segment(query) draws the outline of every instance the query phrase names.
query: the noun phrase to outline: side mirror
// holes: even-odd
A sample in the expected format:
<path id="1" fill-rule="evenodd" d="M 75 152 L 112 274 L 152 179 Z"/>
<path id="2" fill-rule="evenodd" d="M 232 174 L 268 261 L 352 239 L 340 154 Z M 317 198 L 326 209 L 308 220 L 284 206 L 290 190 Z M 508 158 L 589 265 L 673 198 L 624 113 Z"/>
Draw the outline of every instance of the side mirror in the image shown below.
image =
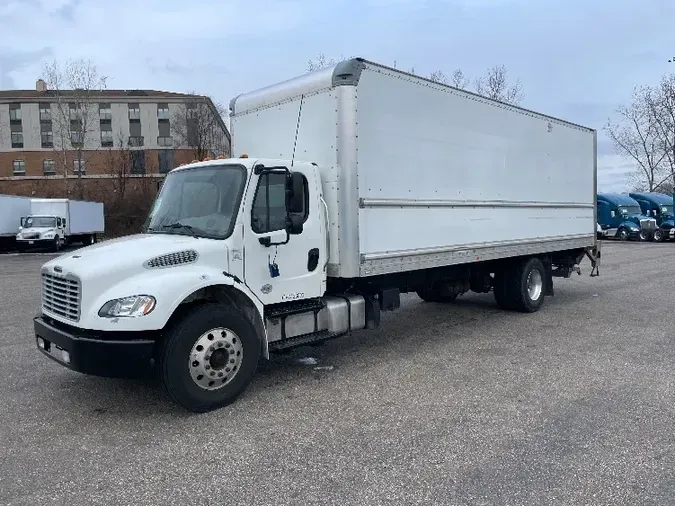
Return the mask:
<path id="1" fill-rule="evenodd" d="M 294 214 L 288 214 L 286 225 L 286 230 L 289 235 L 298 235 L 302 233 L 304 228 L 304 218 L 302 215 Z"/>
<path id="2" fill-rule="evenodd" d="M 20 226 L 22 229 L 25 225 L 26 218 L 25 217 L 21 217 L 20 220 Z"/>
<path id="3" fill-rule="evenodd" d="M 286 180 L 286 205 L 288 213 L 295 214 L 303 214 L 305 205 L 305 192 L 304 177 L 301 173 L 293 172 Z"/>

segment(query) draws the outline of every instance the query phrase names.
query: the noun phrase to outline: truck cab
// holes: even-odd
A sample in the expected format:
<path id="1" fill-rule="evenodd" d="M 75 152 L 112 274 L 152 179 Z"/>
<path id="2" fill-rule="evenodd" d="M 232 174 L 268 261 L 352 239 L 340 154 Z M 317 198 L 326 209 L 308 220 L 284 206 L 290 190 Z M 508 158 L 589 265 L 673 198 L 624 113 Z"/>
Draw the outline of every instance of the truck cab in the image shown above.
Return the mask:
<path id="1" fill-rule="evenodd" d="M 673 200 L 671 196 L 656 192 L 648 193 L 630 193 L 629 196 L 638 202 L 644 215 L 655 218 L 658 226 L 657 230 L 655 230 L 652 237 L 656 241 L 660 241 L 670 237 L 671 231 L 675 226 L 675 218 L 673 212 Z"/>
<path id="2" fill-rule="evenodd" d="M 628 195 L 613 193 L 598 193 L 596 201 L 598 223 L 607 237 L 615 237 L 620 240 L 634 240 L 645 241 L 651 239 L 658 228 L 656 219 L 643 214 L 642 210 L 638 202 Z"/>
<path id="3" fill-rule="evenodd" d="M 31 215 L 21 218 L 16 240 L 17 247 L 21 252 L 32 247 L 50 247 L 55 250 L 59 249 L 61 245 L 60 241 L 65 236 L 66 218 L 53 215 Z"/>

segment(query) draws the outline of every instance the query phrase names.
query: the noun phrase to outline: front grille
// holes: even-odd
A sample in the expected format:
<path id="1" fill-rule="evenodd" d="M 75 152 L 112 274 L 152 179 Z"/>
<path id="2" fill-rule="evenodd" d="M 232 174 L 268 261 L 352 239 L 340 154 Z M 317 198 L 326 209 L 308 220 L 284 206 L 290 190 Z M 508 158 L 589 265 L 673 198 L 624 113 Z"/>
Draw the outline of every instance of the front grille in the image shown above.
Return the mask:
<path id="1" fill-rule="evenodd" d="M 652 219 L 643 219 L 641 220 L 640 221 L 640 227 L 644 229 L 651 230 L 657 229 L 656 228 L 656 220 Z"/>
<path id="2" fill-rule="evenodd" d="M 47 273 L 42 273 L 42 308 L 46 311 L 55 315 L 74 321 L 78 321 L 80 317 L 81 284 L 80 280 L 73 276 L 66 277 Z"/>
<path id="3" fill-rule="evenodd" d="M 29 233 L 27 234 L 23 234 L 23 238 L 28 239 L 35 239 L 39 238 L 39 234 L 37 233 Z"/>

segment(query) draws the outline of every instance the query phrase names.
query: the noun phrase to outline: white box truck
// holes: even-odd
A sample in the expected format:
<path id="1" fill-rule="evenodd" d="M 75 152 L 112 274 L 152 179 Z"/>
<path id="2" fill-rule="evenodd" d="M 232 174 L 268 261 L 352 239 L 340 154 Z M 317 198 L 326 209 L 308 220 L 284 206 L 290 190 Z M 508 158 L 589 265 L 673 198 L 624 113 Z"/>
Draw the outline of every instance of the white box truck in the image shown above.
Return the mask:
<path id="1" fill-rule="evenodd" d="M 42 269 L 42 311 L 34 320 L 36 346 L 49 357 L 74 370 L 101 376 L 130 376 L 156 369 L 170 398 L 192 411 L 205 411 L 231 402 L 248 386 L 261 359 L 273 352 L 379 326 L 381 312 L 398 309 L 401 293 L 416 292 L 423 300 L 448 303 L 466 292 L 493 293 L 497 304 L 505 310 L 535 312 L 553 292 L 553 278 L 579 273 L 579 263 L 587 256 L 595 274 L 600 257 L 595 218 L 596 131 L 359 59 L 352 60 L 234 98 L 231 103 L 233 151 L 239 158 L 207 160 L 178 167 L 169 173 L 149 215 L 144 233 L 110 241 L 47 262 Z"/>
<path id="2" fill-rule="evenodd" d="M 21 251 L 37 247 L 49 247 L 56 252 L 64 246 L 79 242 L 85 245 L 90 245 L 96 242 L 97 234 L 104 233 L 104 203 L 63 199 L 30 199 L 30 212 L 21 219 L 21 226 L 16 236 L 17 247 Z"/>
<path id="3" fill-rule="evenodd" d="M 8 250 L 14 247 L 17 231 L 20 225 L 21 218 L 30 213 L 30 197 L 17 196 L 11 195 L 0 195 L 0 250 Z"/>

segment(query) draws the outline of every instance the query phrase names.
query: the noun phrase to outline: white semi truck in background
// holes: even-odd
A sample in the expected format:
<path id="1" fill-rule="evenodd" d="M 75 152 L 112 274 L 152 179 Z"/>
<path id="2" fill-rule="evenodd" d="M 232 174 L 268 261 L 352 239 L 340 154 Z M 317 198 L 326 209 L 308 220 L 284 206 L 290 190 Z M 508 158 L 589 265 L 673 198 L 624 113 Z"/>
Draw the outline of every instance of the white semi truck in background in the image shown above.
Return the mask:
<path id="1" fill-rule="evenodd" d="M 30 212 L 22 217 L 18 233 L 16 233 L 16 244 L 20 251 L 40 247 L 48 247 L 55 251 L 73 243 L 81 243 L 86 246 L 96 243 L 97 234 L 104 233 L 104 203 L 63 199 L 35 199 L 30 200 Z"/>
<path id="2" fill-rule="evenodd" d="M 601 253 L 596 238 L 596 132 L 589 128 L 499 102 L 361 59 L 352 60 L 234 98 L 230 104 L 234 158 L 202 161 L 178 167 L 168 174 L 142 233 L 91 246 L 52 260 L 42 266 L 42 313 L 33 319 L 37 347 L 46 355 L 77 372 L 105 376 L 130 376 L 156 369 L 169 396 L 189 410 L 201 412 L 231 403 L 250 383 L 260 359 L 275 351 L 325 340 L 357 330 L 378 328 L 381 312 L 398 309 L 402 293 L 416 292 L 425 301 L 450 302 L 465 292 L 493 293 L 497 304 L 507 311 L 536 312 L 553 292 L 553 277 L 569 277 L 587 256 L 595 274 Z"/>
<path id="3" fill-rule="evenodd" d="M 0 250 L 11 250 L 16 244 L 16 234 L 22 217 L 30 213 L 31 201 L 30 197 L 17 196 L 11 195 L 0 195 Z"/>

